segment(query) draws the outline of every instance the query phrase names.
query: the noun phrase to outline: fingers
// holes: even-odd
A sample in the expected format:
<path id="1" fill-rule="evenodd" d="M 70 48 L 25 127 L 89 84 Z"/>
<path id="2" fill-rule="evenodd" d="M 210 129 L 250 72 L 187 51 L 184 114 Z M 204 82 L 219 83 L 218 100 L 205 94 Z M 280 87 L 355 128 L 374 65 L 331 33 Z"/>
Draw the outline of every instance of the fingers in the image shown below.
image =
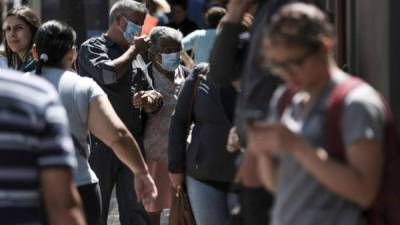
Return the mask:
<path id="1" fill-rule="evenodd" d="M 255 154 L 248 152 L 247 151 L 244 160 L 241 165 L 238 171 L 235 181 L 238 182 L 242 183 L 244 186 L 249 187 L 261 187 L 262 183 L 257 173 L 257 162 L 256 158 L 257 158 Z"/>
<path id="2" fill-rule="evenodd" d="M 238 135 L 236 131 L 236 127 L 233 127 L 230 131 L 228 138 L 227 147 L 228 152 L 232 152 L 231 153 L 238 151 L 240 148 L 239 139 Z"/>
<path id="3" fill-rule="evenodd" d="M 157 189 L 153 180 L 149 174 L 145 175 L 137 176 L 135 182 L 135 190 L 138 201 L 140 201 L 144 203 L 148 203 L 152 201 L 154 201 L 158 194 L 158 193 Z"/>
<path id="4" fill-rule="evenodd" d="M 139 52 L 144 52 L 148 49 L 150 44 L 150 40 L 148 36 L 144 35 L 143 35 L 139 37 L 134 37 L 134 39 L 132 43 L 134 44 L 136 49 L 138 49 Z"/>
<path id="5" fill-rule="evenodd" d="M 151 107 L 155 105 L 159 105 L 161 102 L 163 97 L 162 96 L 159 92 L 153 90 L 150 90 L 146 91 L 140 91 L 136 93 L 135 94 L 133 98 L 133 104 L 136 108 L 145 107 Z"/>
<path id="6" fill-rule="evenodd" d="M 169 173 L 169 177 L 172 185 L 175 190 L 179 190 L 182 186 L 183 182 L 183 174 L 177 174 Z"/>

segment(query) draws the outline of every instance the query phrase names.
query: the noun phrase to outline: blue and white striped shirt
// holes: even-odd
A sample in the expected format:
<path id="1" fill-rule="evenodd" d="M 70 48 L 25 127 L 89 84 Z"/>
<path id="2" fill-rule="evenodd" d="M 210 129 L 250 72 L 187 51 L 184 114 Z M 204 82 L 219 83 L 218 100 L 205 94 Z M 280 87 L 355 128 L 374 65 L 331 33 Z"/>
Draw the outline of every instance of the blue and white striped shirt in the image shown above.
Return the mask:
<path id="1" fill-rule="evenodd" d="M 0 224 L 42 224 L 42 207 L 40 203 L 40 174 L 42 170 L 63 167 L 69 170 L 77 164 L 74 157 L 73 144 L 69 134 L 68 123 L 65 111 L 60 103 L 57 93 L 49 83 L 40 78 L 34 77 L 23 77 L 18 72 L 0 69 L 0 220 Z"/>

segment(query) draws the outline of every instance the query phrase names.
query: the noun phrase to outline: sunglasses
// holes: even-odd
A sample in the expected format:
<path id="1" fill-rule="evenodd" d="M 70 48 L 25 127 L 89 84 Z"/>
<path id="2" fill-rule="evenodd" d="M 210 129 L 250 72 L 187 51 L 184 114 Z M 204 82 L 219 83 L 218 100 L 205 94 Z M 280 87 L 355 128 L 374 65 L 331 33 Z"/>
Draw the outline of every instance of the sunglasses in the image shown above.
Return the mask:
<path id="1" fill-rule="evenodd" d="M 264 59 L 262 63 L 262 68 L 268 71 L 274 75 L 281 75 L 285 73 L 292 75 L 296 69 L 300 67 L 305 63 L 307 59 L 317 52 L 319 48 L 314 48 L 309 50 L 298 56 L 292 57 L 285 60 L 279 61 Z"/>

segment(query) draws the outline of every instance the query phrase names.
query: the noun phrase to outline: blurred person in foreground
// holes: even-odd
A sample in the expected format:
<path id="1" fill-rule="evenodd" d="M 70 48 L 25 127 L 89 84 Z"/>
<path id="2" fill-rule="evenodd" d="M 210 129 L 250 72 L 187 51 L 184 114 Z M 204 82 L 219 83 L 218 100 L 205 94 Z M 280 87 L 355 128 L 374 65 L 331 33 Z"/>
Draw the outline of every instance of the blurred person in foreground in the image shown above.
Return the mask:
<path id="1" fill-rule="evenodd" d="M 370 86 L 364 83 L 355 87 L 345 96 L 339 128 L 343 137 L 336 137 L 337 141 L 343 140 L 344 147 L 343 158 L 334 153 L 338 149 L 331 149 L 327 139 L 326 116 L 329 97 L 338 85 L 351 77 L 338 68 L 334 60 L 334 39 L 333 28 L 324 13 L 312 4 L 294 3 L 283 7 L 279 12 L 272 17 L 271 22 L 264 27 L 259 60 L 260 65 L 284 80 L 286 84 L 285 88 L 293 88 L 296 92 L 282 112 L 278 112 L 280 99 L 284 89 L 280 88 L 276 90 L 270 103 L 269 115 L 266 122 L 254 122 L 248 126 L 248 154 L 255 156 L 250 163 L 259 162 L 258 173 L 251 172 L 253 176 L 258 175 L 265 187 L 274 193 L 275 197 L 271 221 L 271 225 L 296 225 L 323 224 L 360 225 L 366 224 L 363 211 L 372 205 L 378 192 L 383 164 L 383 153 L 382 144 L 384 137 L 385 117 L 384 106 L 377 92 Z"/>
<path id="2" fill-rule="evenodd" d="M 35 77 L 23 77 L 20 73 L 1 69 L 0 74 L 0 124 L 1 130 L 0 149 L 0 212 L 1 224 L 76 225 L 85 225 L 85 221 L 78 192 L 75 185 L 72 172 L 76 164 L 73 143 L 70 137 L 66 112 L 60 102 L 57 94 L 52 85 L 42 79 Z"/>
<path id="3" fill-rule="evenodd" d="M 141 68 L 133 67 L 132 62 L 140 58 L 142 63 L 146 59 L 148 44 L 147 37 L 139 37 L 147 10 L 144 4 L 131 0 L 120 0 L 113 4 L 110 10 L 109 21 L 109 27 L 106 33 L 98 37 L 91 38 L 82 44 L 77 59 L 77 71 L 79 75 L 90 77 L 104 90 L 117 114 L 129 131 L 135 138 L 139 145 L 143 150 L 143 132 L 145 120 L 149 113 L 154 113 L 162 107 L 162 96 L 152 88 L 152 79 L 145 74 L 145 62 Z M 93 152 L 90 158 L 90 165 L 98 177 L 102 196 L 102 211 L 103 215 L 102 222 L 106 225 L 111 195 L 114 185 L 116 185 L 116 195 L 119 207 L 120 220 L 122 225 L 135 225 L 150 224 L 149 218 L 142 205 L 138 203 L 134 190 L 133 175 L 127 166 L 123 164 L 109 147 L 99 139 L 92 137 Z M 133 105 L 134 100 L 140 104 Z"/>
<path id="4" fill-rule="evenodd" d="M 224 86 L 233 84 L 239 88 L 239 92 L 235 114 L 235 124 L 238 138 L 233 138 L 241 142 L 229 146 L 233 146 L 237 149 L 246 149 L 246 123 L 250 120 L 256 120 L 264 116 L 268 107 L 268 103 L 274 91 L 280 82 L 280 79 L 274 76 L 266 76 L 260 66 L 256 59 L 258 55 L 260 46 L 260 41 L 262 34 L 262 28 L 274 10 L 289 0 L 279 0 L 275 1 L 265 0 L 230 0 L 227 6 L 227 12 L 221 23 L 221 28 L 219 33 L 215 40 L 213 48 L 210 55 L 210 69 L 209 78 L 219 85 Z M 241 188 L 241 194 L 242 214 L 245 224 L 252 225 L 264 225 L 268 223 L 272 201 L 272 195 L 265 190 L 260 182 L 249 178 L 242 179 L 243 188 Z M 256 10 L 254 21 L 249 32 L 243 32 L 242 25 L 246 18 L 247 13 Z M 247 166 L 255 170 L 256 166 L 255 162 L 251 162 Z M 243 158 L 247 157 L 246 152 L 243 152 Z"/>

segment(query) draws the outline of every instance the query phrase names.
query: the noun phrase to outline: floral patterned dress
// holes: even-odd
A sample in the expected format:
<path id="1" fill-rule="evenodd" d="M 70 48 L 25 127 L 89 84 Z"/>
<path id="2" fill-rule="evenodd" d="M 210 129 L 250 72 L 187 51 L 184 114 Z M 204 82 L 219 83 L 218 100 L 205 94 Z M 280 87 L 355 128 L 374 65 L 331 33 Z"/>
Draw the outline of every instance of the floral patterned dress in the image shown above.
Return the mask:
<path id="1" fill-rule="evenodd" d="M 168 145 L 168 135 L 171 116 L 177 102 L 177 99 L 181 88 L 185 80 L 183 68 L 179 67 L 175 72 L 174 79 L 173 81 L 169 79 L 161 73 L 153 66 L 153 74 L 155 86 L 155 89 L 162 94 L 163 98 L 163 106 L 160 111 L 150 116 L 146 124 L 144 136 L 144 141 L 146 156 L 146 161 L 166 162 L 168 159 L 168 155 L 167 151 Z"/>

